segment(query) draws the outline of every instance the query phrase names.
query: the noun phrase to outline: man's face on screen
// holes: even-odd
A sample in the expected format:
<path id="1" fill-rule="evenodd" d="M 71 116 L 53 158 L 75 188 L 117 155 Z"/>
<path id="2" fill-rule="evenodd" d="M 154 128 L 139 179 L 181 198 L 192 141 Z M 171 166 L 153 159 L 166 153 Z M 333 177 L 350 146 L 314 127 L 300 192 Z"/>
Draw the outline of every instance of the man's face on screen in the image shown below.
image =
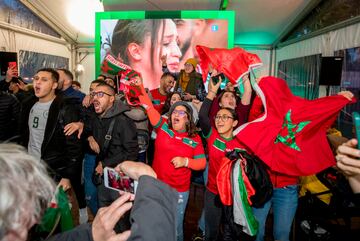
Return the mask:
<path id="1" fill-rule="evenodd" d="M 191 44 L 191 40 L 193 32 L 193 21 L 195 20 L 187 19 L 175 19 L 174 21 L 176 25 L 178 34 L 179 36 L 179 46 L 182 53 L 182 55 L 181 59 L 185 58 L 184 57 L 184 56 L 189 49 Z"/>

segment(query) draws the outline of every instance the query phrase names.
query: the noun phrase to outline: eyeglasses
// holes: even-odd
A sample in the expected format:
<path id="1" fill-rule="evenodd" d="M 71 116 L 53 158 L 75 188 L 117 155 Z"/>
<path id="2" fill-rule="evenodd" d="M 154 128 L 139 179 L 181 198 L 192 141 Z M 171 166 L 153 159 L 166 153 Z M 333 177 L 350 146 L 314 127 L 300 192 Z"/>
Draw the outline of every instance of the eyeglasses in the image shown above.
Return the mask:
<path id="1" fill-rule="evenodd" d="M 219 121 L 220 119 L 224 122 L 225 122 L 229 119 L 234 119 L 234 118 L 230 116 L 224 115 L 220 116 L 222 115 L 219 115 L 215 116 L 215 121 Z"/>
<path id="2" fill-rule="evenodd" d="M 186 114 L 187 116 L 187 112 L 183 110 L 173 110 L 172 115 L 179 115 L 181 117 L 185 116 Z"/>
<path id="3" fill-rule="evenodd" d="M 110 96 L 114 96 L 112 95 L 102 91 L 98 91 L 100 92 L 94 92 L 90 93 L 90 96 L 93 97 L 98 96 L 96 97 L 101 98 L 105 95 Z"/>

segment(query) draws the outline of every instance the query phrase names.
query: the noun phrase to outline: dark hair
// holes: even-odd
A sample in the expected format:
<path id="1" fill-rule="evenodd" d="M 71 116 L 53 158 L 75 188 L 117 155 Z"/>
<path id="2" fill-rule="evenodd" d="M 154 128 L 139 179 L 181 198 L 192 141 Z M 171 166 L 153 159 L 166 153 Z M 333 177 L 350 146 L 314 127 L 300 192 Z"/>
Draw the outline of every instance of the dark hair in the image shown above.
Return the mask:
<path id="1" fill-rule="evenodd" d="M 222 107 L 218 110 L 217 114 L 220 110 L 224 110 L 222 109 L 229 111 L 234 121 L 236 121 L 234 120 L 238 121 L 238 117 L 236 112 L 235 110 L 228 107 Z"/>
<path id="2" fill-rule="evenodd" d="M 175 75 L 169 72 L 164 72 L 160 78 L 161 79 L 166 78 L 168 76 L 173 77 L 175 81 L 176 78 Z"/>
<path id="3" fill-rule="evenodd" d="M 147 19 L 145 20 L 119 20 L 114 28 L 111 43 L 111 51 L 115 57 L 120 56 L 125 64 L 130 64 L 127 52 L 129 48 L 127 48 L 130 43 L 136 43 L 140 45 L 143 45 L 146 36 L 150 33 L 151 41 L 151 57 L 150 55 L 151 64 L 153 67 L 155 46 L 158 41 L 158 32 L 161 26 L 163 26 L 161 36 L 163 36 L 165 25 L 165 20 L 161 19 Z"/>
<path id="4" fill-rule="evenodd" d="M 72 81 L 73 81 L 73 75 L 70 71 L 66 69 L 61 68 L 56 70 L 63 71 L 66 76 Z"/>
<path id="5" fill-rule="evenodd" d="M 102 74 L 101 74 L 99 75 L 98 75 L 97 79 L 99 79 L 99 77 L 103 77 L 105 80 L 106 76 Z"/>
<path id="6" fill-rule="evenodd" d="M 101 87 L 102 86 L 106 87 L 110 92 L 111 90 L 111 94 L 114 95 L 115 95 L 116 92 L 114 88 L 105 82 L 104 81 L 100 81 L 102 82 L 100 83 L 95 87 Z"/>
<path id="7" fill-rule="evenodd" d="M 81 83 L 78 81 L 73 81 L 72 84 L 74 84 L 78 86 L 80 89 L 81 87 Z"/>
<path id="8" fill-rule="evenodd" d="M 50 73 L 54 81 L 55 80 L 57 83 L 59 80 L 59 74 L 55 69 L 51 68 L 43 68 L 39 70 L 35 73 L 43 72 L 47 72 Z"/>
<path id="9" fill-rule="evenodd" d="M 115 85 L 116 85 L 115 81 L 116 82 L 114 79 L 114 78 L 107 76 L 107 78 L 106 76 L 104 80 L 106 83 L 106 80 L 112 80 L 114 84 Z"/>
<path id="10" fill-rule="evenodd" d="M 175 92 L 171 92 L 167 94 L 167 99 L 166 97 L 165 103 L 162 109 L 162 113 L 160 114 L 165 114 L 170 110 L 171 104 L 170 104 L 172 96 L 175 94 L 178 94 L 179 95 L 181 100 L 182 100 L 182 98 L 181 93 L 180 93 L 176 91 Z"/>
<path id="11" fill-rule="evenodd" d="M 219 105 L 224 94 L 228 92 L 233 94 L 235 98 L 236 104 L 236 106 L 240 103 L 241 99 L 239 97 L 236 93 L 237 92 L 226 90 L 224 90 L 219 94 L 218 99 L 218 100 Z"/>
<path id="12" fill-rule="evenodd" d="M 188 118 L 189 121 L 185 124 L 187 135 L 188 133 L 188 137 L 195 137 L 197 133 L 196 131 L 196 127 L 193 121 L 193 116 L 191 116 L 192 110 L 188 109 L 192 107 L 184 105 L 182 105 L 180 106 L 184 106 L 186 109 L 186 114 Z M 168 124 L 170 126 L 168 127 L 172 129 L 172 125 L 171 116 L 172 113 L 170 113 L 170 115 L 168 119 Z"/>
<path id="13" fill-rule="evenodd" d="M 105 82 L 102 80 L 97 79 L 95 80 L 94 80 L 90 83 L 93 84 L 100 84 Z"/>

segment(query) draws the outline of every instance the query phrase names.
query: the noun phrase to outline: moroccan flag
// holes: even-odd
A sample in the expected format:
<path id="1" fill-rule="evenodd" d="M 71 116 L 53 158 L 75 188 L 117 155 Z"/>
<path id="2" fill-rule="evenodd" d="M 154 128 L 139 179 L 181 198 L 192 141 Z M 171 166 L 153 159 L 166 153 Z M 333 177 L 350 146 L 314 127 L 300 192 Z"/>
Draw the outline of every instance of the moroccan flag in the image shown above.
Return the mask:
<path id="1" fill-rule="evenodd" d="M 224 73 L 227 78 L 234 84 L 242 77 L 249 72 L 249 68 L 255 68 L 261 66 L 262 62 L 258 56 L 254 54 L 247 52 L 243 49 L 238 47 L 231 49 L 214 48 L 210 48 L 203 46 L 197 45 L 196 49 L 200 58 L 200 64 L 204 81 L 206 81 L 207 76 L 209 71 L 209 63 L 218 71 Z"/>
<path id="2" fill-rule="evenodd" d="M 222 160 L 221 166 L 217 175 L 217 182 L 219 193 L 220 198 L 223 204 L 228 206 L 233 205 L 233 210 L 234 222 L 242 226 L 243 230 L 242 231 L 252 236 L 256 235 L 258 228 L 258 223 L 255 218 L 252 212 L 250 197 L 255 194 L 254 189 L 245 173 L 245 166 L 242 159 L 236 160 L 238 161 L 233 161 L 225 157 Z"/>
<path id="3" fill-rule="evenodd" d="M 341 109 L 351 101 L 340 95 L 325 97 L 313 100 L 307 100 L 293 95 L 291 91 L 284 80 L 274 77 L 265 77 L 260 80 L 259 85 L 255 84 L 254 88 L 258 93 L 264 106 L 265 112 L 263 116 L 239 127 L 234 132 L 239 141 L 268 165 L 274 171 L 285 174 L 295 176 L 305 176 L 317 173 L 335 164 L 334 156 L 327 141 L 326 134 L 326 130 L 332 125 Z"/>
<path id="4" fill-rule="evenodd" d="M 116 58 L 109 54 L 104 58 L 101 68 L 102 72 L 107 73 L 113 75 L 119 75 L 120 79 L 121 86 L 119 88 L 124 91 L 125 96 L 129 105 L 136 106 L 140 104 L 138 98 L 140 91 L 137 83 L 139 79 L 135 77 L 141 77 L 140 73 L 134 70 L 129 66 L 116 59 Z"/>

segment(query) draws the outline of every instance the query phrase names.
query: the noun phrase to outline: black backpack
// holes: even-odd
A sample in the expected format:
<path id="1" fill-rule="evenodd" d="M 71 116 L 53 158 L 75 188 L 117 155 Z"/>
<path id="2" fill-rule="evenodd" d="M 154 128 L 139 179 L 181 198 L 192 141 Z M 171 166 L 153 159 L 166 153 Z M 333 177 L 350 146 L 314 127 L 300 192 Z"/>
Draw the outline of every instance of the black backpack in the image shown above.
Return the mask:
<path id="1" fill-rule="evenodd" d="M 261 207 L 268 201 L 269 201 L 272 196 L 273 192 L 273 186 L 269 175 L 267 170 L 268 168 L 257 156 L 251 155 L 245 151 L 234 150 L 227 153 L 226 157 L 233 161 L 240 160 L 245 167 L 245 173 L 249 180 L 252 186 L 255 190 L 255 195 L 251 196 L 250 199 L 252 203 L 252 206 L 257 208 Z"/>

